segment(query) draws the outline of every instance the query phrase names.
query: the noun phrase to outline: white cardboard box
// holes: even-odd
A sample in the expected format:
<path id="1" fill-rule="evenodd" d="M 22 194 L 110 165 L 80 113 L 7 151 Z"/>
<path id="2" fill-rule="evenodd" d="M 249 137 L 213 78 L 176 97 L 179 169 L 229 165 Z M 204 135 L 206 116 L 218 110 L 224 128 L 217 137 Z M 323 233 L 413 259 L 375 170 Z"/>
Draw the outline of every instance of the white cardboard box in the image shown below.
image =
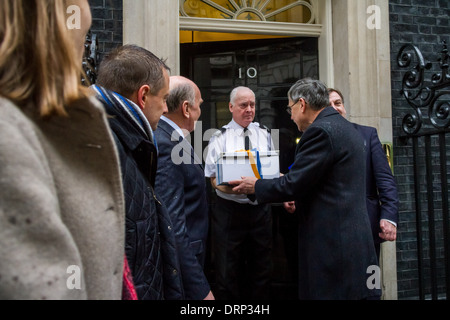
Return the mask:
<path id="1" fill-rule="evenodd" d="M 279 151 L 260 152 L 252 151 L 253 159 L 251 159 L 246 151 L 242 151 L 238 152 L 230 152 L 222 153 L 216 163 L 217 175 L 217 185 L 226 184 L 230 181 L 237 180 L 241 180 L 242 177 L 256 176 L 254 170 L 255 168 L 263 180 L 264 179 L 271 179 L 280 177 L 279 155 Z M 258 164 L 258 155 L 259 157 L 259 167 Z"/>

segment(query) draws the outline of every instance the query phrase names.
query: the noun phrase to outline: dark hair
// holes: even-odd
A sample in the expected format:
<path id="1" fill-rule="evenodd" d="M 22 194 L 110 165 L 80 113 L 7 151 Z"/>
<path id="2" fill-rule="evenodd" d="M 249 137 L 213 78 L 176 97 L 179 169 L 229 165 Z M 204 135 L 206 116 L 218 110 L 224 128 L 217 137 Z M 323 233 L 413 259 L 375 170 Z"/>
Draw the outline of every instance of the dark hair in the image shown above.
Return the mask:
<path id="1" fill-rule="evenodd" d="M 340 97 L 343 104 L 344 104 L 344 97 L 342 93 L 338 90 L 333 88 L 329 88 L 328 91 L 329 94 L 333 93 L 331 92 L 336 92 Z"/>
<path id="2" fill-rule="evenodd" d="M 164 87 L 164 75 L 163 70 L 165 69 L 170 72 L 170 68 L 166 65 L 164 61 L 158 58 L 151 52 L 141 47 L 134 45 L 124 45 L 113 50 L 107 54 L 101 63 L 99 69 L 97 84 L 107 89 L 115 92 L 129 98 L 144 85 L 150 85 L 150 94 L 155 95 Z"/>
<path id="3" fill-rule="evenodd" d="M 321 81 L 308 78 L 306 78 L 298 81 L 291 87 L 288 93 L 288 98 L 295 102 L 302 98 L 308 103 L 313 110 L 319 110 L 329 105 L 329 95 L 326 86 Z"/>

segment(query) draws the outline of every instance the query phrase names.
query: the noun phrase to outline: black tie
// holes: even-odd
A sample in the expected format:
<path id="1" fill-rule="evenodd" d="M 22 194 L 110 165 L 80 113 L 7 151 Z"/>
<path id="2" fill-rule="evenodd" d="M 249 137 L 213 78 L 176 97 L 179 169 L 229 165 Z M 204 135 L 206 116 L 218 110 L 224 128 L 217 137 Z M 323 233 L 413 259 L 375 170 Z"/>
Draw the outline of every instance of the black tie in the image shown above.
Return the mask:
<path id="1" fill-rule="evenodd" d="M 245 150 L 249 150 L 251 149 L 251 145 L 248 132 L 248 128 L 244 128 L 244 132 L 245 144 Z"/>
<path id="2" fill-rule="evenodd" d="M 249 135 L 248 128 L 244 128 L 245 147 L 245 150 L 249 150 L 251 149 L 251 145 Z M 247 195 L 248 199 L 250 199 L 253 203 L 256 199 L 256 196 L 253 194 L 251 195 Z"/>

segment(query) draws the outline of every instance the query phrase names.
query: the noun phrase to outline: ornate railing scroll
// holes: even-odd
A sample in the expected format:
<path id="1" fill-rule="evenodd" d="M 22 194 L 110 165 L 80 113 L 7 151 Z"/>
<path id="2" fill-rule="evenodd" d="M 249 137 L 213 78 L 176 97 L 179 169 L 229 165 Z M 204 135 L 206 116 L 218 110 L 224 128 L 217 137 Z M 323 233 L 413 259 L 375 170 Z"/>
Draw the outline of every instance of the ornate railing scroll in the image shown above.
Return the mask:
<path id="1" fill-rule="evenodd" d="M 83 78 L 82 81 L 83 85 L 89 86 L 90 85 L 95 84 L 97 78 L 99 59 L 98 46 L 98 42 L 97 35 L 89 31 L 86 37 L 85 46 L 85 51 L 83 59 L 83 67 L 85 74 L 86 78 Z"/>
<path id="2" fill-rule="evenodd" d="M 412 141 L 413 168 L 416 221 L 418 267 L 419 279 L 419 295 L 422 300 L 430 294 L 432 299 L 440 299 L 444 293 L 446 298 L 450 300 L 450 228 L 448 174 L 448 141 L 447 137 L 450 132 L 450 91 L 449 54 L 446 42 L 444 40 L 441 56 L 437 61 L 440 71 L 437 70 L 436 62 L 434 69 L 432 63 L 426 62 L 420 50 L 414 45 L 406 45 L 401 48 L 397 57 L 397 62 L 399 67 L 408 69 L 403 78 L 401 93 L 413 110 L 403 118 L 402 129 L 405 134 L 399 138 L 406 144 L 408 140 Z"/>
<path id="3" fill-rule="evenodd" d="M 402 68 L 410 68 L 403 77 L 401 93 L 414 110 L 403 118 L 402 126 L 404 131 L 408 136 L 416 134 L 420 131 L 423 126 L 429 124 L 436 129 L 441 130 L 448 129 L 450 124 L 450 86 L 449 63 L 449 54 L 446 42 L 443 40 L 443 47 L 440 58 L 438 60 L 441 71 L 437 73 L 432 74 L 429 82 L 426 81 L 427 70 L 432 70 L 432 63 L 426 62 L 421 52 L 416 46 L 409 44 L 402 47 L 399 52 L 397 58 L 398 66 Z M 426 113 L 421 110 L 426 109 Z"/>

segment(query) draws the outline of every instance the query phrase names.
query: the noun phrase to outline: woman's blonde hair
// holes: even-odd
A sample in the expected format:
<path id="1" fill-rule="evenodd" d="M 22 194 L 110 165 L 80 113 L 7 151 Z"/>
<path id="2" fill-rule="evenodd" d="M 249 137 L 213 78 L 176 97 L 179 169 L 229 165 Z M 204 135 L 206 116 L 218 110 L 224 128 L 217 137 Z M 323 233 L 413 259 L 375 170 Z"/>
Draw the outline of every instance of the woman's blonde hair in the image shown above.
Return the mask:
<path id="1" fill-rule="evenodd" d="M 76 100 L 86 97 L 88 93 L 87 89 L 81 86 L 82 63 L 79 59 L 76 48 L 66 25 L 66 0 L 1 0 L 0 13 L 0 95 L 9 99 L 22 107 L 32 103 L 43 117 L 53 115 L 66 115 L 66 107 Z"/>

